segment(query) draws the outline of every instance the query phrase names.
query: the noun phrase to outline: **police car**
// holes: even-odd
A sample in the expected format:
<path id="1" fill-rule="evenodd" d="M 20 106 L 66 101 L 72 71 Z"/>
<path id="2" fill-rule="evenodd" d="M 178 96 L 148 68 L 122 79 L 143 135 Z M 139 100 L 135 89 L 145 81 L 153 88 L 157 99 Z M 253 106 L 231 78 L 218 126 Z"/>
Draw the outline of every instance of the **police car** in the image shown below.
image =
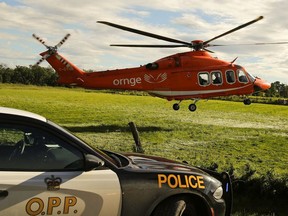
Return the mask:
<path id="1" fill-rule="evenodd" d="M 219 216 L 230 215 L 232 200 L 231 182 L 228 175 L 224 173 L 220 174 L 166 159 L 142 154 L 128 153 L 121 154 L 93 148 L 59 126 L 39 115 L 24 111 L 10 108 L 0 107 L 0 215 L 31 215 L 35 216 L 46 215 L 71 215 L 76 216 L 81 215 L 88 216 L 92 215 L 111 216 L 117 215 L 132 216 L 159 216 L 198 215 Z"/>

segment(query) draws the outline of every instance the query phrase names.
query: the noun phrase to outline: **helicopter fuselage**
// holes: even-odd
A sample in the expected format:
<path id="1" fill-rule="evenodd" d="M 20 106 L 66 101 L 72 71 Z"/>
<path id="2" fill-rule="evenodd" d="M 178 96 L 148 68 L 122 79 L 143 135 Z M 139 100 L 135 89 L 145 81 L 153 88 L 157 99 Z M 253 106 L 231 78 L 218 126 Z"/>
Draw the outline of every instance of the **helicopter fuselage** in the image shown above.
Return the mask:
<path id="1" fill-rule="evenodd" d="M 59 82 L 64 84 L 71 83 L 85 88 L 94 89 L 108 89 L 131 90 L 145 91 L 152 95 L 171 100 L 181 100 L 188 99 L 207 98 L 219 96 L 236 95 L 246 95 L 254 92 L 254 84 L 255 78 L 245 71 L 244 67 L 212 57 L 207 51 L 192 51 L 172 55 L 158 60 L 154 62 L 139 67 L 123 69 L 109 70 L 94 72 L 83 72 L 77 74 L 72 72 L 75 66 L 69 63 L 66 59 L 62 61 L 67 64 L 53 68 L 59 73 L 60 77 Z M 59 58 L 63 59 L 65 58 L 56 53 L 46 60 L 53 66 Z M 74 74 L 74 81 L 71 80 L 71 74 Z"/>

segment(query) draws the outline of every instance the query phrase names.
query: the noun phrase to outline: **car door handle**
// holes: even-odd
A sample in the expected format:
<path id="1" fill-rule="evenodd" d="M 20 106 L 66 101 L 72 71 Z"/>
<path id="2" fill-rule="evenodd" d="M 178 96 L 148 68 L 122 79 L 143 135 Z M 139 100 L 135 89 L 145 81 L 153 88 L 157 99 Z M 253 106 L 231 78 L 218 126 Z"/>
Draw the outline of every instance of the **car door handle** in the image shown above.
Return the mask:
<path id="1" fill-rule="evenodd" d="M 0 198 L 4 198 L 8 196 L 8 191 L 6 190 L 0 190 Z"/>

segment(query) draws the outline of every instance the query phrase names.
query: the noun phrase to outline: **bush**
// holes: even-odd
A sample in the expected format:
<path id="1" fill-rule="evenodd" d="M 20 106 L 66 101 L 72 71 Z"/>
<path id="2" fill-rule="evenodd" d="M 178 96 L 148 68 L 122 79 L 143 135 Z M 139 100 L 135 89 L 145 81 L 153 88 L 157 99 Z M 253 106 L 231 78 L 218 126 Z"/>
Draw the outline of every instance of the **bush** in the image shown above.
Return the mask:
<path id="1" fill-rule="evenodd" d="M 255 172 L 248 163 L 246 166 L 244 175 L 237 179 L 233 179 L 234 205 L 234 212 L 237 212 L 237 214 L 244 213 L 244 215 L 285 215 L 288 211 L 287 203 L 288 191 L 288 175 L 281 178 L 276 178 L 273 173 L 274 172 L 269 171 L 264 175 L 258 178 L 252 178 Z"/>

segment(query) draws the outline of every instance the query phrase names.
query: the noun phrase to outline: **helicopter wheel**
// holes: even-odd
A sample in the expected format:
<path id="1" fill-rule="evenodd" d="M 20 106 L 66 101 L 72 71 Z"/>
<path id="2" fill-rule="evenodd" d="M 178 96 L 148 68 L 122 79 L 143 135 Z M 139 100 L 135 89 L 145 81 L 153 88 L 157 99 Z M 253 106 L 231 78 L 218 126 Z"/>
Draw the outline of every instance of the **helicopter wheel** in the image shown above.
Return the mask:
<path id="1" fill-rule="evenodd" d="M 176 104 L 173 104 L 173 109 L 176 111 L 180 109 L 180 105 L 178 103 L 174 103 Z"/>
<path id="2" fill-rule="evenodd" d="M 196 104 L 190 104 L 188 107 L 188 109 L 192 112 L 196 111 L 197 107 Z"/>
<path id="3" fill-rule="evenodd" d="M 243 103 L 246 105 L 250 105 L 251 104 L 251 100 L 249 98 L 245 98 L 247 99 L 244 99 Z"/>

